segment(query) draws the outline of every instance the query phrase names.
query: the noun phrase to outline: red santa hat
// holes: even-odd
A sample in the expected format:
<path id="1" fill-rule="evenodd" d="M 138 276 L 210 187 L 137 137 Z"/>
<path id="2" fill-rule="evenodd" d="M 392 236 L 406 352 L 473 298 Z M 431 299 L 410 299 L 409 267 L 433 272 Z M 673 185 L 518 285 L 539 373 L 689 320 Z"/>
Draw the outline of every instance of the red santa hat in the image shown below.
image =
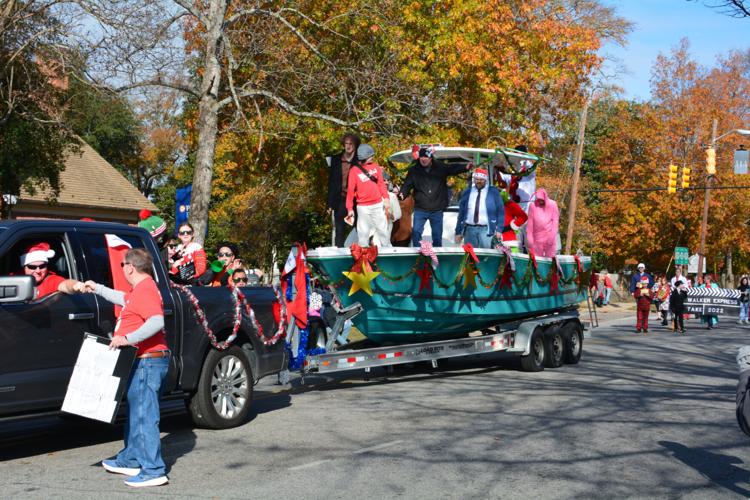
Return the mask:
<path id="1" fill-rule="evenodd" d="M 55 251 L 50 249 L 50 245 L 45 242 L 40 242 L 30 246 L 20 257 L 21 266 L 25 266 L 30 263 L 35 262 L 48 262 L 50 258 L 54 257 Z"/>
<path id="2" fill-rule="evenodd" d="M 644 283 L 648 284 L 649 280 L 648 276 L 645 275 L 640 278 L 641 283 L 642 282 L 646 282 Z"/>
<path id="3" fill-rule="evenodd" d="M 473 178 L 477 179 L 481 179 L 488 180 L 489 176 L 488 177 L 488 172 L 486 169 L 482 168 L 476 168 L 473 173 Z"/>

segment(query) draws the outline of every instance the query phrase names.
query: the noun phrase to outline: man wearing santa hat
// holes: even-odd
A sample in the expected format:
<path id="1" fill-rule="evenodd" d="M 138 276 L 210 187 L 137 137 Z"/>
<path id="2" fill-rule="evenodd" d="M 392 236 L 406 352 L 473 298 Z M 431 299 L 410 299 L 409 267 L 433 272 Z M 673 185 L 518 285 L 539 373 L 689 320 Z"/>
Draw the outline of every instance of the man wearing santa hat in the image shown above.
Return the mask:
<path id="1" fill-rule="evenodd" d="M 456 242 L 460 243 L 462 238 L 468 243 L 477 248 L 490 248 L 493 236 L 498 240 L 502 239 L 501 229 L 504 223 L 505 212 L 504 205 L 499 191 L 496 187 L 487 185 L 488 179 L 488 171 L 483 168 L 475 168 L 473 175 L 473 185 L 465 190 L 460 197 L 459 206 L 459 213 L 455 233 Z"/>
<path id="2" fill-rule="evenodd" d="M 55 251 L 51 249 L 49 244 L 45 242 L 31 244 L 20 256 L 20 261 L 24 274 L 34 277 L 35 281 L 35 294 L 34 299 L 36 300 L 58 291 L 65 293 L 73 293 L 83 286 L 78 280 L 67 279 L 49 270 L 49 260 L 55 256 Z"/>

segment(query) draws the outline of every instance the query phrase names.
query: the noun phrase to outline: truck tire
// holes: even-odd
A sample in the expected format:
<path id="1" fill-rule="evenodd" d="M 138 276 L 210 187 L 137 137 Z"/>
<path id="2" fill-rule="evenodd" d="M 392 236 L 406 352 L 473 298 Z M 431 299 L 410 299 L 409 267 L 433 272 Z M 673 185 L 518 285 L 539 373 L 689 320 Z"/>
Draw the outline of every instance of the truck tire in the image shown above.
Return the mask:
<path id="1" fill-rule="evenodd" d="M 559 327 L 553 326 L 544 335 L 545 344 L 544 361 L 544 365 L 549 368 L 557 368 L 563 365 L 563 363 L 565 352 L 565 343 Z"/>
<path id="2" fill-rule="evenodd" d="M 253 381 L 251 365 L 246 355 L 242 349 L 235 345 L 223 351 L 211 349 L 204 362 L 197 390 L 191 399 L 189 405 L 189 410 L 194 421 L 198 426 L 216 429 L 222 429 L 234 427 L 244 423 L 247 417 L 252 403 L 253 389 Z"/>
<path id="3" fill-rule="evenodd" d="M 568 321 L 562 328 L 563 337 L 565 342 L 565 352 L 564 361 L 568 364 L 577 364 L 581 358 L 583 347 L 583 336 L 581 326 L 578 321 Z"/>
<path id="4" fill-rule="evenodd" d="M 533 332 L 530 339 L 530 351 L 528 355 L 521 356 L 521 367 L 523 371 L 530 372 L 536 372 L 544 370 L 545 346 L 544 338 L 541 330 L 538 326 Z"/>

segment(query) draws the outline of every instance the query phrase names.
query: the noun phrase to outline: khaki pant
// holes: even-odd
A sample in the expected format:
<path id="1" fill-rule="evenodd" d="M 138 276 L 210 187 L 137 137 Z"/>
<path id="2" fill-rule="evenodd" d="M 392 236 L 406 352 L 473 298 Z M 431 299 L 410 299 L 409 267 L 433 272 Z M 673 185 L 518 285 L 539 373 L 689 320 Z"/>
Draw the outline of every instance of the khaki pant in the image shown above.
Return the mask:
<path id="1" fill-rule="evenodd" d="M 373 205 L 357 205 L 357 211 L 358 219 L 357 224 L 358 244 L 363 247 L 369 245 L 369 240 L 370 236 L 373 232 L 378 245 L 381 247 L 391 247 L 390 238 L 383 202 Z"/>

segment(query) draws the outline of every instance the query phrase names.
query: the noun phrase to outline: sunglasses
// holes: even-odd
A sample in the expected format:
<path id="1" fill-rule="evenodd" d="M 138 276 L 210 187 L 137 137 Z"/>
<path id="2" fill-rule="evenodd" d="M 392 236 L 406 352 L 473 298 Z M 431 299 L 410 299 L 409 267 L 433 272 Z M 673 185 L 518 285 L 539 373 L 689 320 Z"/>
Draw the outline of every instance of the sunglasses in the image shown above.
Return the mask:
<path id="1" fill-rule="evenodd" d="M 248 282 L 248 278 L 246 277 L 237 277 L 232 280 L 236 283 L 246 283 Z"/>
<path id="2" fill-rule="evenodd" d="M 47 263 L 43 263 L 38 265 L 27 264 L 24 266 L 30 270 L 46 269 L 48 266 L 48 264 Z"/>
<path id="3" fill-rule="evenodd" d="M 124 268 L 124 266 L 129 264 L 132 265 L 131 263 L 127 262 L 122 262 L 121 261 L 120 266 Z"/>
<path id="4" fill-rule="evenodd" d="M 219 252 L 218 255 L 218 257 L 232 257 L 235 255 L 232 253 L 227 253 Z"/>
<path id="5" fill-rule="evenodd" d="M 175 244 L 169 244 L 167 245 L 169 249 L 174 249 L 179 245 Z"/>
<path id="6" fill-rule="evenodd" d="M 192 235 L 193 233 L 193 231 L 191 230 L 186 230 L 184 231 L 179 231 L 178 235 Z"/>

